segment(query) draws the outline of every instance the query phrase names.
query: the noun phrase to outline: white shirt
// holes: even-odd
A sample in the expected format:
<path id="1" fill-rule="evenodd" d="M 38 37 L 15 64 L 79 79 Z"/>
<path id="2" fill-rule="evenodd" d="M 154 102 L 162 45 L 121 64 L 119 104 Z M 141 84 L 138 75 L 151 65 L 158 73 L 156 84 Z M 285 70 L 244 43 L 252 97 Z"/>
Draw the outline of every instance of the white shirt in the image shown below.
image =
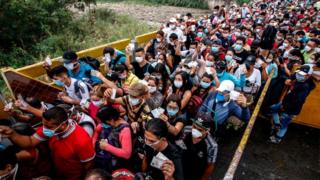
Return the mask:
<path id="1" fill-rule="evenodd" d="M 163 30 L 165 34 L 167 42 L 169 43 L 170 42 L 170 38 L 169 38 L 172 33 L 174 33 L 178 36 L 178 40 L 181 42 L 185 42 L 186 40 L 186 38 L 183 32 L 180 28 L 176 27 L 173 31 L 169 26 L 168 28 L 166 28 Z"/>
<path id="2" fill-rule="evenodd" d="M 88 88 L 86 84 L 83 81 L 74 79 L 75 78 L 71 78 L 71 82 L 70 86 L 64 86 L 67 94 L 70 98 L 78 100 L 80 100 L 80 105 L 84 105 L 90 97 Z M 78 82 L 79 90 L 78 94 L 75 89 L 75 83 Z"/>
<path id="3" fill-rule="evenodd" d="M 246 77 L 246 82 L 247 80 L 249 81 L 251 85 L 249 86 L 247 86 L 247 82 L 243 88 L 243 92 L 253 94 L 251 93 L 256 93 L 261 85 L 261 73 L 258 69 L 254 68 L 252 74 L 248 77 Z M 236 70 L 235 75 L 238 79 L 240 79 L 241 71 L 239 70 L 243 68 L 241 68 L 240 67 Z M 240 89 L 238 88 L 238 90 L 242 90 Z"/>

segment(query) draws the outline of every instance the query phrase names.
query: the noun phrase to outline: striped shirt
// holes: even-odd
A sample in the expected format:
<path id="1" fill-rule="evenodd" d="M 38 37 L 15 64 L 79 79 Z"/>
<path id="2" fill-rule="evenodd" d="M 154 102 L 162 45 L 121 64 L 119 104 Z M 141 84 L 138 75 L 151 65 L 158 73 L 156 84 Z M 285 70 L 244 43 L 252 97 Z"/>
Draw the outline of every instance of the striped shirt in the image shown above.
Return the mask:
<path id="1" fill-rule="evenodd" d="M 145 100 L 143 100 L 143 102 L 137 108 L 133 109 L 133 108 L 129 102 L 129 96 L 125 96 L 121 98 L 123 99 L 122 100 L 123 104 L 122 104 L 126 110 L 128 119 L 129 119 L 129 123 L 134 122 L 142 122 L 147 121 L 152 119 L 151 112 L 150 108 L 149 107 L 145 102 Z"/>

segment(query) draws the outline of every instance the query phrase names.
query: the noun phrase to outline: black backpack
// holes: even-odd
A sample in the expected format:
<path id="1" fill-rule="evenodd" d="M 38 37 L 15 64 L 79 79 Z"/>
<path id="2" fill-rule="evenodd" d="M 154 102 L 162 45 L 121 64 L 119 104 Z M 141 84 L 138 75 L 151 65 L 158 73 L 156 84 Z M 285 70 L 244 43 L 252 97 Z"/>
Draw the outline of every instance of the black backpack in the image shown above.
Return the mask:
<path id="1" fill-rule="evenodd" d="M 99 60 L 98 60 L 95 58 L 88 56 L 80 58 L 79 57 L 79 62 L 81 62 L 85 63 L 89 65 L 95 70 L 99 70 L 100 66 L 100 64 Z"/>

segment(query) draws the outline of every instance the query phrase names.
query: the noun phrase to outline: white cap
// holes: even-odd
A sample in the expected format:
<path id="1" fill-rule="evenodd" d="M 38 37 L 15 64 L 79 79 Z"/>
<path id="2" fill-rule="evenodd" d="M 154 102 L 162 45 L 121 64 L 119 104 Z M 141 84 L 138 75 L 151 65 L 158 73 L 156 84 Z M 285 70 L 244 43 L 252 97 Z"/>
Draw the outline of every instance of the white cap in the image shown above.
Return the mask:
<path id="1" fill-rule="evenodd" d="M 176 18 L 170 18 L 169 22 L 172 23 L 176 23 L 177 22 Z"/>
<path id="2" fill-rule="evenodd" d="M 230 80 L 225 80 L 223 81 L 222 81 L 220 85 L 217 89 L 217 91 L 223 92 L 225 91 L 229 91 L 229 92 L 233 91 L 235 86 L 233 82 Z"/>

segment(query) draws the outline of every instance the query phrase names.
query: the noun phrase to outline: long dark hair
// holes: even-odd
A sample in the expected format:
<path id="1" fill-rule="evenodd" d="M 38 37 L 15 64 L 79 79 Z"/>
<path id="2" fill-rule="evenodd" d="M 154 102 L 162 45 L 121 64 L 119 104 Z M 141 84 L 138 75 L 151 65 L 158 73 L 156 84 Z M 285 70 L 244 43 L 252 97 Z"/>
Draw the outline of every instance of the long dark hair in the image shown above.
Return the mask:
<path id="1" fill-rule="evenodd" d="M 263 49 L 271 50 L 273 47 L 274 41 L 275 43 L 275 38 L 277 33 L 277 29 L 274 27 L 270 25 L 268 25 L 266 29 L 263 32 L 261 39 L 260 47 Z"/>
<path id="2" fill-rule="evenodd" d="M 191 82 L 189 82 L 189 76 L 185 71 L 184 73 L 183 71 L 178 73 L 174 76 L 181 75 L 183 82 L 183 86 L 180 88 L 183 92 L 187 90 L 190 90 L 192 86 L 191 87 Z M 172 83 L 173 84 L 172 88 L 174 93 L 178 90 L 174 85 L 174 83 Z M 174 78 L 175 79 L 174 77 L 173 82 L 174 82 Z"/>

